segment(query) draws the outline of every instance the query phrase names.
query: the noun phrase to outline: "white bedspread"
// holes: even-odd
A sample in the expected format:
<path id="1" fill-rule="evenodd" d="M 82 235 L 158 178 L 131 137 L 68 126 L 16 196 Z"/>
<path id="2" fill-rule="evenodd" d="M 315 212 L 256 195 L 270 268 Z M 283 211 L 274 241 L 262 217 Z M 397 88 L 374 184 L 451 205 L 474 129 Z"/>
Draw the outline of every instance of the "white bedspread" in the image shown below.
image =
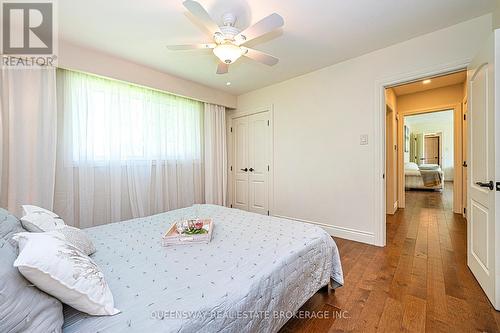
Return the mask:
<path id="1" fill-rule="evenodd" d="M 92 317 L 70 309 L 65 313 L 64 332 L 272 332 L 276 332 L 303 303 L 332 278 L 336 287 L 343 284 L 342 271 L 337 247 L 331 237 L 319 227 L 289 220 L 259 215 L 213 205 L 201 205 L 148 217 L 86 229 L 97 247 L 97 251 L 92 257 L 102 269 L 113 293 L 116 307 L 123 312 L 111 317 Z M 215 225 L 212 241 L 208 244 L 184 245 L 169 247 L 161 247 L 161 235 L 175 220 L 194 216 L 195 209 L 201 217 L 213 218 Z"/>

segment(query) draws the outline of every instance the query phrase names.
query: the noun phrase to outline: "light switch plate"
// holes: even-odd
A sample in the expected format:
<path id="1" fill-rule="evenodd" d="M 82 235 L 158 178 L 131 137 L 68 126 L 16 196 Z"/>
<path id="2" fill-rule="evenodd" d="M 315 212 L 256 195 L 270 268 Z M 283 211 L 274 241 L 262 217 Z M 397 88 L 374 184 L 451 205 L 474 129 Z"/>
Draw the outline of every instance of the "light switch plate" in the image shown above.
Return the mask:
<path id="1" fill-rule="evenodd" d="M 366 134 L 362 134 L 360 137 L 360 145 L 368 145 L 368 135 Z"/>

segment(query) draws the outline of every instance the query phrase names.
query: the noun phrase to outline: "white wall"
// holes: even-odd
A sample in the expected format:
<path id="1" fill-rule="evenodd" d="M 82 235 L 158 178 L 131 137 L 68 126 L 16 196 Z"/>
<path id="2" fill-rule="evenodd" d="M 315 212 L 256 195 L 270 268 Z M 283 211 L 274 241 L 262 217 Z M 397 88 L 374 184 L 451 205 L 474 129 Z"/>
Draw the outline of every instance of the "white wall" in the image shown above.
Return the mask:
<path id="1" fill-rule="evenodd" d="M 242 111 L 255 109 L 267 105 L 274 105 L 274 207 L 270 207 L 272 214 L 321 224 L 332 234 L 365 242 L 381 244 L 378 220 L 380 207 L 374 203 L 380 200 L 380 191 L 377 186 L 381 158 L 375 150 L 380 149 L 374 143 L 380 139 L 373 134 L 379 131 L 380 116 L 386 114 L 379 103 L 379 84 L 404 75 L 410 76 L 433 69 L 469 61 L 492 29 L 490 14 L 479 18 L 398 44 L 292 79 L 242 95 L 238 97 L 238 109 Z M 369 134 L 369 145 L 359 144 L 361 134 Z"/>
<path id="2" fill-rule="evenodd" d="M 454 117 L 453 110 L 441 112 L 439 117 L 432 117 L 432 114 L 427 114 L 411 116 L 410 133 L 417 134 L 442 133 L 442 167 L 444 174 L 445 181 L 452 181 L 454 176 L 454 132 L 453 134 L 454 126 Z M 405 117 L 405 122 L 408 120 Z"/>
<path id="3" fill-rule="evenodd" d="M 88 49 L 63 41 L 59 43 L 58 66 L 66 69 L 70 69 L 95 74 L 152 88 L 205 102 L 222 105 L 231 108 L 236 108 L 236 96 L 227 93 L 207 86 L 167 74 L 126 60 L 93 50 Z"/>
<path id="4" fill-rule="evenodd" d="M 495 29 L 499 29 L 500 27 L 500 1 L 498 0 L 497 1 L 497 5 L 496 9 L 493 14 L 493 28 Z"/>

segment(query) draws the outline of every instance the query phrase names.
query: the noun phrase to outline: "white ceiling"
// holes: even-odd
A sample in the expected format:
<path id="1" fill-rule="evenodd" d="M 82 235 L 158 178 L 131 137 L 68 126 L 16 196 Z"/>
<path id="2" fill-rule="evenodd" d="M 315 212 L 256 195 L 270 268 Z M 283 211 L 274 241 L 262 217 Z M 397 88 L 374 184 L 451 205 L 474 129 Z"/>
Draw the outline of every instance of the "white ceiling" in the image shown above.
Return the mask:
<path id="1" fill-rule="evenodd" d="M 425 79 L 415 82 L 407 84 L 396 86 L 392 88 L 396 96 L 400 96 L 439 88 L 444 87 L 450 86 L 463 83 L 466 81 L 467 73 L 466 71 L 460 71 L 460 72 L 429 78 L 430 83 L 424 84 Z"/>
<path id="2" fill-rule="evenodd" d="M 446 111 L 434 112 L 417 115 L 409 116 L 405 116 L 404 119 L 405 124 L 410 126 L 422 125 L 431 123 L 434 124 L 449 124 L 453 123 L 453 110 L 448 110 Z"/>
<path id="3" fill-rule="evenodd" d="M 281 58 L 279 64 L 271 68 L 244 58 L 230 66 L 230 72 L 225 75 L 215 75 L 216 59 L 209 50 L 175 52 L 167 50 L 165 45 L 209 42 L 210 38 L 203 33 L 187 14 L 181 0 L 65 0 L 59 2 L 59 30 L 61 39 L 126 59 L 143 65 L 235 94 L 240 94 L 278 82 L 445 27 L 491 12 L 495 5 L 495 0 L 275 0 L 198 0 L 219 24 L 222 14 L 230 10 L 238 16 L 237 27 L 244 28 L 275 11 L 284 17 L 285 24 L 282 30 L 249 43 L 253 47 Z M 231 86 L 226 86 L 227 81 L 233 82 Z"/>

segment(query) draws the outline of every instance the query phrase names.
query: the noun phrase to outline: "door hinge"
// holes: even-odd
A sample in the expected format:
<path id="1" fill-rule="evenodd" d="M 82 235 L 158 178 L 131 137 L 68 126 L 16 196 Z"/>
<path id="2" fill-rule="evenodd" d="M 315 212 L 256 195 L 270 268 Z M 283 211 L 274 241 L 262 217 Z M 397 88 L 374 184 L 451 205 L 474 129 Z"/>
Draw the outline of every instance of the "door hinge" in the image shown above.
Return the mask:
<path id="1" fill-rule="evenodd" d="M 466 209 L 464 206 L 463 210 L 463 214 L 466 215 Z"/>
<path id="2" fill-rule="evenodd" d="M 230 208 L 233 208 L 233 206 L 234 205 L 230 204 Z"/>
<path id="3" fill-rule="evenodd" d="M 233 169 L 232 165 L 231 167 L 230 165 L 230 171 L 234 170 Z"/>
<path id="4" fill-rule="evenodd" d="M 467 161 L 463 161 L 463 162 L 462 166 L 465 167 L 469 166 L 467 165 Z"/>
<path id="5" fill-rule="evenodd" d="M 267 121 L 267 125 L 269 126 L 270 125 L 270 121 L 268 119 Z"/>
<path id="6" fill-rule="evenodd" d="M 463 117 L 464 120 L 466 120 L 466 114 L 464 114 Z"/>
<path id="7" fill-rule="evenodd" d="M 385 179 L 385 172 L 382 176 L 383 179 Z"/>
<path id="8" fill-rule="evenodd" d="M 268 217 L 270 215 L 270 211 L 268 209 L 267 213 Z"/>
<path id="9" fill-rule="evenodd" d="M 270 170 L 270 166 L 268 164 L 267 169 L 269 172 Z"/>
<path id="10" fill-rule="evenodd" d="M 230 128 L 230 132 L 232 133 L 233 132 L 233 128 L 231 126 Z"/>

